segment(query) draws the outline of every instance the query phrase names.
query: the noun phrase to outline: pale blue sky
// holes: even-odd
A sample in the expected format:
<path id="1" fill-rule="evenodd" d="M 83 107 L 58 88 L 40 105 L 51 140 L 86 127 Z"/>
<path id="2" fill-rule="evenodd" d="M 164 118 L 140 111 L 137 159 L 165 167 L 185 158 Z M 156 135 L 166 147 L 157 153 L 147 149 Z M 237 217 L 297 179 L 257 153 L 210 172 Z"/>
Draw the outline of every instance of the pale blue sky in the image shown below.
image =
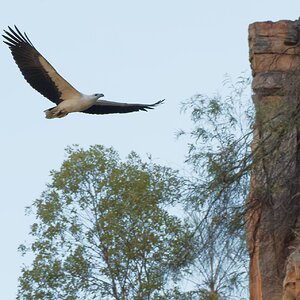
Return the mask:
<path id="1" fill-rule="evenodd" d="M 26 32 L 36 47 L 70 83 L 84 93 L 104 93 L 108 100 L 151 103 L 166 98 L 166 103 L 150 112 L 108 116 L 96 116 L 81 114 L 72 114 L 63 119 L 45 120 L 43 111 L 53 104 L 33 90 L 24 80 L 14 62 L 6 45 L 0 43 L 1 125 L 2 146 L 0 158 L 1 164 L 1 192 L 0 229 L 2 244 L 0 251 L 0 272 L 1 300 L 15 299 L 20 268 L 24 260 L 17 251 L 18 245 L 28 238 L 29 224 L 33 221 L 24 215 L 24 208 L 40 195 L 49 179 L 49 170 L 58 168 L 64 158 L 64 147 L 76 143 L 85 147 L 96 144 L 114 147 L 123 156 L 134 150 L 143 156 L 150 152 L 156 162 L 182 169 L 186 146 L 184 141 L 176 141 L 175 136 L 176 129 L 189 127 L 188 117 L 180 114 L 180 103 L 196 93 L 210 94 L 222 88 L 221 83 L 226 72 L 236 78 L 241 72 L 249 70 L 247 36 L 248 24 L 255 21 L 289 19 L 298 19 L 300 1 L 276 1 L 272 0 L 232 1 L 127 0 L 89 0 L 81 1 L 43 0 L 9 1 L 1 0 L 0 29 L 16 24 L 21 30 Z"/>

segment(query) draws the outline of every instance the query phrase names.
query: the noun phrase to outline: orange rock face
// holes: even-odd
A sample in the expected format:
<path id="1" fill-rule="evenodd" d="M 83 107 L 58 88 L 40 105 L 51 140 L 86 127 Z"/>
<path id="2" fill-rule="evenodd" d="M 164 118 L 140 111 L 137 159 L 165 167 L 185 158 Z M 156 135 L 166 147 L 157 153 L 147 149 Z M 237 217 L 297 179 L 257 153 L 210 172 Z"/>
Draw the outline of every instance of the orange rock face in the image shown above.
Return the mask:
<path id="1" fill-rule="evenodd" d="M 247 213 L 247 237 L 250 259 L 250 300 L 288 300 L 298 299 L 296 293 L 297 279 L 295 269 L 288 267 L 288 260 L 291 255 L 300 245 L 299 231 L 300 217 L 300 201 L 299 197 L 300 183 L 287 184 L 284 178 L 279 180 L 270 199 L 266 199 L 266 194 L 257 192 L 265 187 L 263 182 L 266 178 L 261 175 L 263 167 L 272 175 L 272 169 L 280 168 L 280 160 L 270 162 L 264 166 L 258 164 L 252 174 L 248 204 L 250 208 Z M 254 95 L 253 100 L 256 107 L 263 103 L 265 108 L 272 110 L 277 109 L 273 104 L 285 101 L 288 87 L 288 76 L 300 68 L 300 20 L 294 21 L 283 20 L 276 22 L 257 22 L 249 25 L 249 55 L 253 77 L 252 86 Z M 285 159 L 285 151 L 293 157 L 298 155 L 300 135 L 296 124 L 284 149 L 280 149 L 283 163 Z M 294 158 L 290 165 L 291 170 L 285 170 L 287 174 L 292 173 L 297 182 L 300 182 L 300 169 L 296 162 L 298 158 Z M 256 128 L 252 150 L 258 145 L 264 133 L 263 124 L 259 132 Z"/>

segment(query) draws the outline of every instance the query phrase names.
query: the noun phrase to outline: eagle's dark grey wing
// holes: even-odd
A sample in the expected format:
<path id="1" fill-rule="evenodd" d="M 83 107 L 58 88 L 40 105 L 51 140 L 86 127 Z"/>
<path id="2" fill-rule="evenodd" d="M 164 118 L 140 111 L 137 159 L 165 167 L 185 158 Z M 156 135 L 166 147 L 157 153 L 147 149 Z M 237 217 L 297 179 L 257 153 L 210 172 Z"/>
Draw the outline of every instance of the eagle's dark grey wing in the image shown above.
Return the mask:
<path id="1" fill-rule="evenodd" d="M 82 113 L 95 114 L 105 114 L 122 113 L 126 113 L 138 111 L 147 111 L 148 109 L 152 109 L 156 106 L 164 102 L 165 98 L 153 104 L 133 104 L 116 102 L 104 100 L 100 100 L 94 105 L 87 109 L 81 112 L 84 112 Z"/>
<path id="2" fill-rule="evenodd" d="M 15 25 L 15 30 L 8 26 L 9 31 L 4 30 L 5 35 L 2 35 L 5 39 L 4 43 L 8 45 L 15 61 L 27 82 L 35 89 L 44 96 L 53 102 L 57 104 L 66 99 L 68 99 L 74 96 L 79 96 L 80 94 L 77 90 L 68 83 L 64 78 L 60 76 L 47 60 L 36 50 L 26 33 L 22 34 Z"/>

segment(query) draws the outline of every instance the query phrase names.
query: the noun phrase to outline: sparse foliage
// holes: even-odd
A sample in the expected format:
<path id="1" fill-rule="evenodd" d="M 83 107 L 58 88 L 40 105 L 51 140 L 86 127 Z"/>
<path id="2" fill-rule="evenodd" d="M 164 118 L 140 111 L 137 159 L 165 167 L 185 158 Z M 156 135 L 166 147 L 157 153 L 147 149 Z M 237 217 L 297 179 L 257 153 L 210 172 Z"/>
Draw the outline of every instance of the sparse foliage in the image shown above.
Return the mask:
<path id="1" fill-rule="evenodd" d="M 225 83 L 229 90 L 227 97 L 218 95 L 211 97 L 204 95 L 196 95 L 183 104 L 183 111 L 190 113 L 194 128 L 188 132 L 182 131 L 178 134 L 188 136 L 191 140 L 186 162 L 193 168 L 194 175 L 191 179 L 190 189 L 188 193 L 188 200 L 187 211 L 191 213 L 191 218 L 194 229 L 194 236 L 198 242 L 197 258 L 191 271 L 195 282 L 195 290 L 200 299 L 228 299 L 242 292 L 242 287 L 246 284 L 247 274 L 247 254 L 245 242 L 245 201 L 249 189 L 250 171 L 252 167 L 252 161 L 250 145 L 252 138 L 253 111 L 250 94 L 250 79 L 245 77 L 239 78 L 238 82 L 233 83 L 228 76 Z"/>
<path id="2" fill-rule="evenodd" d="M 225 81 L 230 91 L 228 96 L 217 96 L 196 95 L 183 104 L 183 111 L 190 113 L 194 128 L 189 132 L 182 131 L 178 134 L 188 136 L 191 140 L 186 162 L 192 167 L 195 174 L 190 186 L 187 209 L 191 213 L 194 226 L 194 237 L 199 240 L 197 258 L 194 263 L 193 278 L 198 271 L 199 276 L 196 280 L 195 291 L 201 299 L 236 299 L 240 299 L 242 287 L 246 283 L 247 273 L 247 255 L 245 239 L 245 222 L 259 211 L 269 211 L 268 224 L 264 230 L 265 234 L 276 236 L 290 236 L 287 238 L 293 240 L 293 234 L 290 229 L 291 224 L 295 224 L 300 211 L 292 204 L 298 201 L 300 158 L 300 128 L 299 117 L 300 107 L 299 103 L 300 93 L 299 84 L 300 68 L 285 75 L 281 88 L 275 91 L 257 90 L 253 106 L 250 94 L 250 78 L 241 77 L 237 82 Z M 250 185 L 250 174 L 256 182 L 251 191 L 251 201 L 247 201 Z M 277 245 L 278 251 L 282 253 L 282 245 Z"/>

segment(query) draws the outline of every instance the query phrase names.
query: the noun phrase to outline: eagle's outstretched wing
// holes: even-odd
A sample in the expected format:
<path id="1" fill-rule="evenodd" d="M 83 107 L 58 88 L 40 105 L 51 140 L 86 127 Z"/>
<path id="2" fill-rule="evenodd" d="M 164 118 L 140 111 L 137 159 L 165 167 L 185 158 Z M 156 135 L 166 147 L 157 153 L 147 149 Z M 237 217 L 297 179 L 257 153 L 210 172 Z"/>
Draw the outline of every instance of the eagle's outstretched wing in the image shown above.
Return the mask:
<path id="1" fill-rule="evenodd" d="M 8 45 L 15 61 L 27 82 L 35 89 L 44 96 L 53 102 L 57 104 L 64 100 L 80 96 L 80 93 L 62 77 L 57 72 L 52 66 L 36 49 L 26 34 L 25 32 L 23 35 L 15 25 L 15 29 L 8 27 L 9 31 L 4 30 L 5 35 L 2 35 L 5 39 L 4 43 Z"/>
<path id="2" fill-rule="evenodd" d="M 123 103 L 104 100 L 98 100 L 95 105 L 94 105 L 87 109 L 81 112 L 84 112 L 82 113 L 95 114 L 102 114 L 123 113 L 127 113 L 137 111 L 147 111 L 148 109 L 152 109 L 156 106 L 164 102 L 165 99 L 164 99 L 152 104 L 137 104 Z"/>

